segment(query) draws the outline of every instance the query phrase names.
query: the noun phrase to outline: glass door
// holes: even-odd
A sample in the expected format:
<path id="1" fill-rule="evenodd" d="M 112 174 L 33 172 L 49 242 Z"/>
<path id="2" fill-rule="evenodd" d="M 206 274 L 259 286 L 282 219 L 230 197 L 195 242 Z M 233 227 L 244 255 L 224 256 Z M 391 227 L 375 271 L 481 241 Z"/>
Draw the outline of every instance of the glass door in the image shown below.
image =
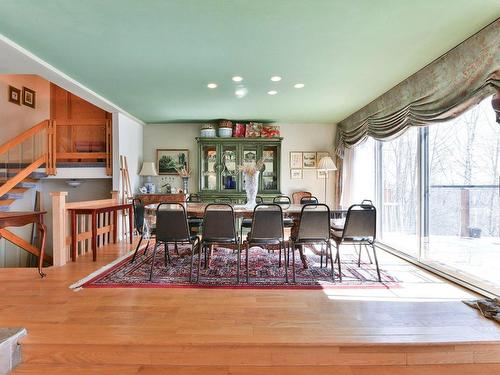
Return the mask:
<path id="1" fill-rule="evenodd" d="M 217 147 L 215 144 L 204 144 L 200 146 L 200 176 L 201 174 L 200 183 L 200 190 L 211 191 L 217 190 L 217 164 L 218 160 Z"/>
<path id="2" fill-rule="evenodd" d="M 237 191 L 238 172 L 237 165 L 238 165 L 237 150 L 237 144 L 221 144 L 221 175 L 220 179 L 221 183 L 221 190 L 230 191 Z"/>
<path id="3" fill-rule="evenodd" d="M 242 165 L 245 166 L 250 166 L 255 165 L 258 159 L 258 149 L 257 144 L 246 144 L 242 146 Z M 241 186 L 241 191 L 245 191 L 244 185 L 244 181 L 243 180 Z M 245 179 L 242 176 L 242 180 Z"/>
<path id="4" fill-rule="evenodd" d="M 418 259 L 419 254 L 418 215 L 419 193 L 417 167 L 418 145 L 418 128 L 411 128 L 402 135 L 391 141 L 380 143 L 380 153 L 382 168 L 380 168 L 381 180 L 380 189 L 381 209 L 382 207 L 381 241 Z"/>
<path id="5" fill-rule="evenodd" d="M 486 284 L 488 289 L 500 290 L 500 127 L 496 122 L 494 112 L 491 107 L 491 99 L 487 98 L 480 105 L 473 108 L 449 122 L 428 127 L 428 161 L 429 175 L 428 198 L 429 213 L 427 217 L 428 233 L 422 255 L 423 260 L 458 274 L 463 278 L 475 278 Z"/>
<path id="6" fill-rule="evenodd" d="M 262 156 L 264 167 L 262 171 L 261 186 L 261 192 L 270 192 L 278 190 L 278 177 L 279 173 L 278 166 L 278 146 L 274 145 L 264 145 L 262 148 Z"/>

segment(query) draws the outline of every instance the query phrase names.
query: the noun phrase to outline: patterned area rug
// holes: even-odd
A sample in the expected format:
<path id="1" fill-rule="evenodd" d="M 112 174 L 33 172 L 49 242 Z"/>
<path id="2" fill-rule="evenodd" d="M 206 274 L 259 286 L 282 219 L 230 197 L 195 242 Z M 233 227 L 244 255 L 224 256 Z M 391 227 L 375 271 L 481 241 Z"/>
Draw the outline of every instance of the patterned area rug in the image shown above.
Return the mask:
<path id="1" fill-rule="evenodd" d="M 179 248 L 179 256 L 170 245 L 170 254 L 171 262 L 166 267 L 163 246 L 158 248 L 153 275 L 153 280 L 149 281 L 152 258 L 152 252 L 150 248 L 145 256 L 141 250 L 134 263 L 130 263 L 132 254 L 113 265 L 105 267 L 82 282 L 76 283 L 73 287 L 96 288 L 168 288 L 183 287 L 206 288 L 266 288 L 289 289 L 359 288 L 393 288 L 399 286 L 398 281 L 386 271 L 381 268 L 382 282 L 378 282 L 376 269 L 374 264 L 369 263 L 367 259 L 358 268 L 356 254 L 341 254 L 341 264 L 343 280 L 339 282 L 337 265 L 335 268 L 335 282 L 331 281 L 331 267 L 320 266 L 320 256 L 313 251 L 307 250 L 306 255 L 308 268 L 304 269 L 296 251 L 296 282 L 292 283 L 292 270 L 290 265 L 289 271 L 289 284 L 285 282 L 285 268 L 278 266 L 279 261 L 278 252 L 270 252 L 258 247 L 251 247 L 249 261 L 250 277 L 248 285 L 246 279 L 244 252 L 242 253 L 240 279 L 240 283 L 236 283 L 237 263 L 237 255 L 231 249 L 223 248 L 216 248 L 211 256 L 208 269 L 203 269 L 203 260 L 198 282 L 189 283 L 190 253 L 189 248 Z M 197 255 L 193 273 L 193 280 L 196 280 L 196 269 Z"/>

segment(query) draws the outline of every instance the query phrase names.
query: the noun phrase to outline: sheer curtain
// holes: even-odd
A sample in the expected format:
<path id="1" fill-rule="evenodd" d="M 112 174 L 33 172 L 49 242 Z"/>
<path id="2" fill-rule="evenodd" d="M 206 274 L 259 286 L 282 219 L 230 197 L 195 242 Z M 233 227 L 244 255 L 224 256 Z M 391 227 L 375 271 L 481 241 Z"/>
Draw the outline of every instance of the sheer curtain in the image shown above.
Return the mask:
<path id="1" fill-rule="evenodd" d="M 341 201 L 341 207 L 346 208 L 353 204 L 358 203 L 365 199 L 369 199 L 375 202 L 375 146 L 376 142 L 370 138 L 358 146 L 346 149 L 344 154 L 343 163 L 343 187 Z"/>

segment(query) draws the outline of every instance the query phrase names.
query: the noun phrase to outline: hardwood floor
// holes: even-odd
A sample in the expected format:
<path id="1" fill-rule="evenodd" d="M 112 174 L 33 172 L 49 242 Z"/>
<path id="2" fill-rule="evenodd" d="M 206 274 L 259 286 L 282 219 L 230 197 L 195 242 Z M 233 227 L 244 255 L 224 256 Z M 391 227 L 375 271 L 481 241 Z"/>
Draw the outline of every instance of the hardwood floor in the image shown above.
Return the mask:
<path id="1" fill-rule="evenodd" d="M 500 329 L 496 324 L 483 318 L 459 301 L 473 295 L 388 254 L 380 254 L 381 265 L 402 280 L 400 289 L 271 290 L 187 289 L 84 289 L 76 292 L 69 289 L 69 285 L 111 261 L 130 248 L 126 245 L 113 245 L 99 250 L 97 263 L 91 262 L 91 254 L 63 267 L 46 269 L 47 278 L 40 280 L 35 269 L 0 269 L 0 326 L 28 328 L 28 335 L 22 341 L 23 364 L 16 369 L 15 374 L 287 374 L 344 374 L 357 375 L 380 374 L 500 374 Z"/>

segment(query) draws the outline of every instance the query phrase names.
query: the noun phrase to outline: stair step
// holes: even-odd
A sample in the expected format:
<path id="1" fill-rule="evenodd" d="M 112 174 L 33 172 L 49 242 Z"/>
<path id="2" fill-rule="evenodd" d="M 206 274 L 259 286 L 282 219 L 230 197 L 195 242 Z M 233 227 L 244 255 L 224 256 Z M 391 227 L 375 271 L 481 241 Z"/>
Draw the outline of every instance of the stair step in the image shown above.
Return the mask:
<path id="1" fill-rule="evenodd" d="M 287 375 L 329 375 L 333 374 L 342 375 L 380 375 L 384 374 L 411 375 L 446 374 L 461 375 L 484 374 L 499 374 L 500 364 L 491 364 L 446 364 L 402 366 L 345 366 L 341 365 L 323 366 L 193 366 L 164 366 L 146 365 L 142 366 L 132 365 L 108 365 L 102 366 L 89 364 L 85 365 L 78 365 L 56 364 L 50 365 L 22 364 L 13 371 L 12 375 L 70 375 L 114 375 L 118 374 L 124 375 L 243 375 L 264 374 Z"/>
<path id="2" fill-rule="evenodd" d="M 9 373 L 12 369 L 20 363 L 21 359 L 21 348 L 18 342 L 20 338 L 26 335 L 26 330 L 23 328 L 0 328 L 0 374 L 5 374 Z"/>
<path id="3" fill-rule="evenodd" d="M 0 206 L 10 206 L 15 200 L 16 199 L 0 199 Z"/>

